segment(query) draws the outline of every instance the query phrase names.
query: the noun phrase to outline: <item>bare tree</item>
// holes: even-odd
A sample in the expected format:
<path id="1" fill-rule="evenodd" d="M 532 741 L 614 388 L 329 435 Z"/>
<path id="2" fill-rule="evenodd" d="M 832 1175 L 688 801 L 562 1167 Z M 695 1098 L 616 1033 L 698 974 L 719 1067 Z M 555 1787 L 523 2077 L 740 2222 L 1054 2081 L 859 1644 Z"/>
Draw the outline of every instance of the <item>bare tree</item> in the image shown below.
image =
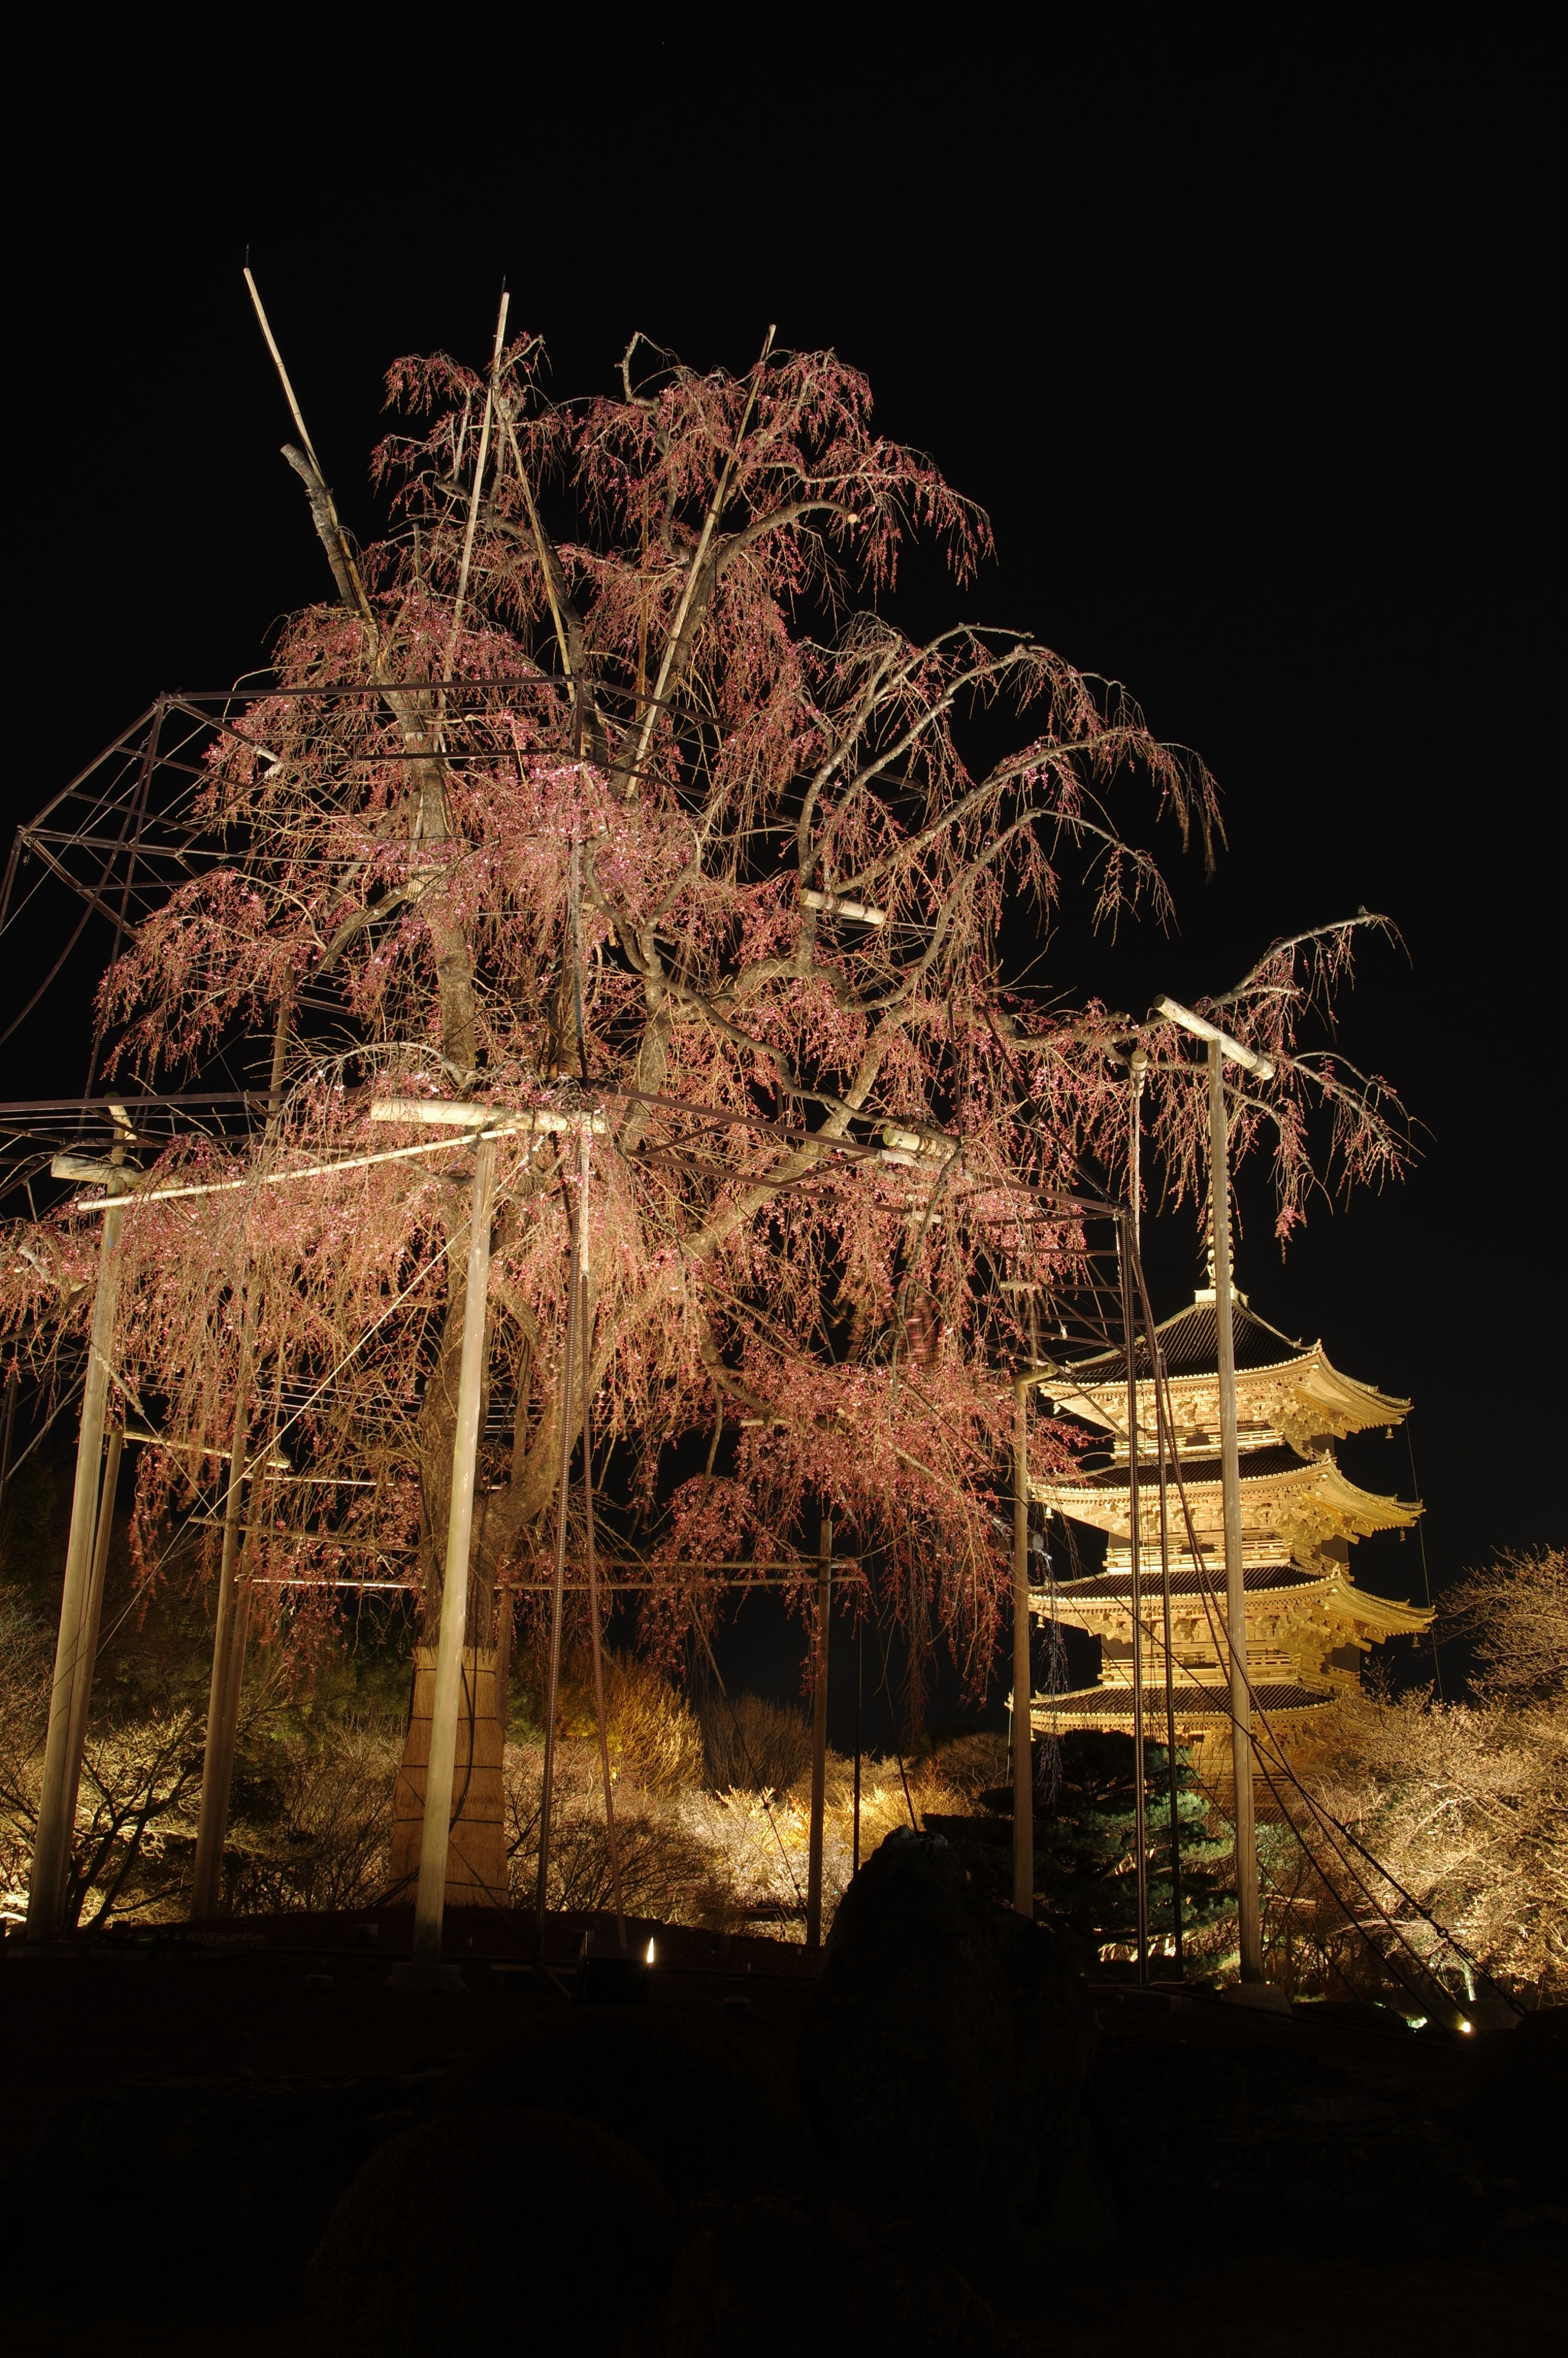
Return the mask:
<path id="1" fill-rule="evenodd" d="M 1369 1950 L 1387 1958 L 1391 1979 L 1424 1969 L 1463 2003 L 1477 1995 L 1476 1967 L 1536 2003 L 1562 2002 L 1568 1976 L 1568 1557 L 1562 1549 L 1504 1553 L 1451 1594 L 1445 1617 L 1452 1629 L 1474 1635 L 1481 1665 L 1470 1701 L 1443 1705 L 1427 1690 L 1397 1697 L 1369 1693 L 1340 1702 L 1333 1768 L 1308 1780 L 1318 1798 L 1365 1849 L 1313 1840 L 1319 1868 L 1310 1886 L 1313 1940 L 1320 1954 L 1340 1962 L 1348 1979 L 1366 1976 Z"/>

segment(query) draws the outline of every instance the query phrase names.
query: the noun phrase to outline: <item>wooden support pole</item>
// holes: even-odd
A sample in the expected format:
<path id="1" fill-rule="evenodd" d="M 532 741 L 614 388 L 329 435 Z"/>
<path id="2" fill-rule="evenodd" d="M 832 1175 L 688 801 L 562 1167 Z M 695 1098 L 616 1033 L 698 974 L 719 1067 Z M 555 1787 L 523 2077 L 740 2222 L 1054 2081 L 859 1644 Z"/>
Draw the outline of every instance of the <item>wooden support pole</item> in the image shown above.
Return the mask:
<path id="1" fill-rule="evenodd" d="M 19 1375 L 14 1359 L 6 1379 L 3 1440 L 0 1444 L 0 1529 L 3 1529 L 5 1498 L 8 1481 L 13 1442 L 16 1406 L 19 1387 Z"/>
<path id="2" fill-rule="evenodd" d="M 97 1646 L 119 1468 L 124 1436 L 123 1423 L 117 1422 L 110 1428 L 100 1494 L 94 1546 L 82 1636 L 73 1686 L 68 1761 L 67 1824 L 74 1829 Z M 69 1844 L 60 1861 L 61 1887 L 57 1910 L 63 1920 L 65 1877 L 69 1855 Z"/>
<path id="3" fill-rule="evenodd" d="M 476 1453 L 485 1363 L 485 1333 L 495 1154 L 494 1141 L 481 1138 L 477 1145 L 472 1189 L 465 1314 L 453 1457 L 453 1469 L 413 1940 L 412 1972 L 399 1971 L 396 1981 L 446 1985 L 456 1975 L 456 1967 L 443 1974 L 440 1952 L 467 1606 Z"/>
<path id="4" fill-rule="evenodd" d="M 858 1875 L 860 1865 L 862 1739 L 862 1700 L 863 1696 L 862 1655 L 863 1617 L 857 1611 L 854 1636 L 854 1672 L 855 1693 L 852 1876 Z"/>
<path id="5" fill-rule="evenodd" d="M 66 1855 L 73 1830 L 68 1805 L 70 1730 L 77 1667 L 85 1633 L 85 1615 L 96 1531 L 110 1354 L 113 1347 L 119 1275 L 118 1249 L 124 1211 L 116 1203 L 106 1211 L 87 1366 L 56 1659 L 51 1690 L 41 1796 L 29 1887 L 27 1932 L 29 1939 L 46 1941 L 58 1937 Z"/>
<path id="6" fill-rule="evenodd" d="M 1148 1920 L 1147 1847 L 1142 1672 L 1142 1641 L 1139 1475 L 1139 1424 L 1132 1267 L 1134 1246 L 1130 1212 L 1120 1222 L 1121 1293 L 1127 1369 L 1130 1549 L 1132 1634 L 1134 1829 L 1137 1931 L 1137 1975 L 1141 1985 L 1148 1981 Z"/>
<path id="7" fill-rule="evenodd" d="M 233 1747 L 228 1723 L 228 1704 L 232 1691 L 237 1706 L 240 1682 L 231 1674 L 236 1632 L 236 1570 L 241 1543 L 250 1386 L 250 1304 L 248 1289 L 242 1306 L 239 1363 L 214 1631 L 199 1821 L 190 1905 L 191 1921 L 208 1921 L 218 1913 L 221 1893 L 222 1850 Z"/>
<path id="8" fill-rule="evenodd" d="M 1174 1955 L 1177 1979 L 1184 1975 L 1179 1797 L 1173 1706 L 1173 1671 L 1169 1548 L 1167 1467 L 1167 1422 L 1165 1410 L 1165 1371 L 1163 1352 L 1158 1347 L 1145 1298 L 1145 1313 L 1156 1390 L 1159 1503 L 1169 1816 Z"/>
<path id="9" fill-rule="evenodd" d="M 1011 1729 L 1013 1806 L 1013 1905 L 1016 1911 L 1033 1920 L 1034 1912 L 1033 1798 L 1032 1740 L 1033 1689 L 1029 1616 L 1028 1540 L 1028 1384 L 1021 1379 L 1015 1384 L 1012 1715 Z"/>
<path id="10" fill-rule="evenodd" d="M 820 1951 L 821 1923 L 831 1585 L 833 1523 L 826 1514 L 821 1520 L 818 1550 L 817 1650 L 814 1706 L 813 1758 L 806 1913 L 806 1947 L 809 1953 Z"/>
<path id="11" fill-rule="evenodd" d="M 1129 1195 L 1131 1215 L 1132 1237 L 1135 1249 L 1141 1248 L 1141 1100 L 1146 1081 L 1148 1063 L 1147 1052 L 1141 1046 L 1134 1049 L 1130 1056 L 1130 1151 Z"/>
<path id="12" fill-rule="evenodd" d="M 561 1449 L 558 1495 L 557 1558 L 551 1598 L 550 1639 L 545 1701 L 544 1752 L 535 1898 L 535 1955 L 542 1963 L 546 1910 L 557 1711 L 565 1588 L 565 1563 L 569 1476 L 573 1432 L 574 1365 L 579 1307 L 579 1276 L 582 1223 L 580 1205 L 573 1230 L 561 1393 Z"/>
<path id="13" fill-rule="evenodd" d="M 225 1687 L 222 1706 L 221 1733 L 222 1754 L 218 1770 L 213 1880 L 211 1914 L 217 1914 L 221 1885 L 221 1869 L 231 1800 L 252 1595 L 252 1578 L 243 1557 L 235 1576 Z"/>
<path id="14" fill-rule="evenodd" d="M 1135 1248 L 1133 1268 L 1153 1376 L 1156 1419 L 1167 1766 L 1174 1950 L 1177 1978 L 1183 1975 L 1183 1941 L 1179 1799 L 1173 1704 L 1173 1660 L 1171 1602 L 1167 1468 L 1173 1453 L 1166 1364 L 1160 1344 L 1141 1258 Z"/>
<path id="15" fill-rule="evenodd" d="M 1249 1677 L 1240 1505 L 1228 1198 L 1227 1128 L 1220 1039 L 1215 1038 L 1207 1048 L 1210 1126 L 1210 1194 L 1218 1355 L 1223 1517 L 1227 1585 L 1227 1612 L 1233 1768 L 1235 1790 L 1236 1878 L 1239 1925 L 1240 1976 L 1243 1982 L 1262 1982 L 1260 1927 L 1253 1793 L 1250 1695 Z"/>
<path id="16" fill-rule="evenodd" d="M 605 1803 L 607 1836 L 620 1953 L 624 1956 L 628 1951 L 608 1742 L 603 1678 L 593 1495 L 591 1400 L 592 1385 L 592 1343 L 587 1218 L 589 1199 L 589 1132 L 585 1127 L 580 1135 L 580 1195 L 579 1217 L 582 1383 L 582 1422 L 585 1521 L 592 1656 L 595 1685 L 596 1714 Z"/>

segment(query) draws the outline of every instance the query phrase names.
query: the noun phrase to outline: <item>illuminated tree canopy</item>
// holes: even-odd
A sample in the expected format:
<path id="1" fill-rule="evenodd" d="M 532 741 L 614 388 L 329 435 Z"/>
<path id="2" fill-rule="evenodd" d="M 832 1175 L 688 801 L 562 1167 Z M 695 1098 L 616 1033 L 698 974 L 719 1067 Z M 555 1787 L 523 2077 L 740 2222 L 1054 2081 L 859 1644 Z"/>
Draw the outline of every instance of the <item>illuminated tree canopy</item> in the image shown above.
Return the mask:
<path id="1" fill-rule="evenodd" d="M 596 1433 L 615 1451 L 622 1543 L 648 1566 L 647 1640 L 669 1648 L 715 1607 L 708 1564 L 791 1553 L 824 1501 L 893 1613 L 919 1612 L 979 1679 L 992 1656 L 1010 1576 L 993 1497 L 1030 1312 L 1082 1277 L 1084 1230 L 1069 1198 L 1125 1184 L 1128 1049 L 1150 1050 L 1149 1130 L 1169 1189 L 1198 1192 L 1206 1103 L 1179 1036 L 1010 977 L 1008 932 L 1021 908 L 1040 937 L 1071 886 L 1102 920 L 1170 914 L 1167 884 L 1118 808 L 1208 857 L 1220 829 L 1216 787 L 1201 760 L 1158 740 L 1130 697 L 1015 632 L 957 622 L 918 644 L 892 619 L 900 571 L 928 548 L 964 590 L 991 548 L 989 523 L 923 456 L 876 433 L 868 383 L 833 353 L 765 350 L 746 375 L 696 372 L 634 338 L 613 395 L 557 404 L 543 393 L 539 341 L 522 336 L 479 375 L 442 355 L 397 362 L 387 382 L 398 425 L 373 456 L 385 535 L 361 547 L 345 532 L 312 454 L 290 445 L 336 590 L 282 627 L 270 684 L 237 693 L 200 786 L 211 859 L 134 933 L 99 996 L 109 1072 L 148 1087 L 248 1059 L 277 1079 L 273 1119 L 243 1152 L 191 1133 L 161 1155 L 146 1186 L 244 1185 L 136 1204 L 124 1223 L 115 1379 L 161 1439 L 140 1455 L 135 1541 L 146 1578 L 228 1451 L 245 1351 L 252 1564 L 328 1581 L 384 1552 L 416 1567 L 427 1615 L 438 1600 L 450 1490 L 469 1162 L 462 1140 L 369 1118 L 373 1098 L 456 1098 L 495 1108 L 501 1141 L 473 1593 L 479 1623 L 551 1552 L 570 1228 L 580 1215 L 589 1272 Z M 1277 1064 L 1268 1106 L 1238 1098 L 1235 1146 L 1272 1152 L 1281 1234 L 1299 1221 L 1316 1168 L 1374 1180 L 1401 1162 L 1398 1100 L 1302 1041 L 1349 963 L 1350 926 L 1280 946 L 1212 1014 Z M 4 1284 L 5 1331 L 36 1365 L 90 1316 L 96 1224 L 65 1210 L 16 1231 Z M 575 1133 L 526 1117 L 598 1114 L 583 1190 Z M 1067 1441 L 1043 1419 L 1040 1462 Z M 1044 459 L 1021 427 L 1020 464 Z"/>

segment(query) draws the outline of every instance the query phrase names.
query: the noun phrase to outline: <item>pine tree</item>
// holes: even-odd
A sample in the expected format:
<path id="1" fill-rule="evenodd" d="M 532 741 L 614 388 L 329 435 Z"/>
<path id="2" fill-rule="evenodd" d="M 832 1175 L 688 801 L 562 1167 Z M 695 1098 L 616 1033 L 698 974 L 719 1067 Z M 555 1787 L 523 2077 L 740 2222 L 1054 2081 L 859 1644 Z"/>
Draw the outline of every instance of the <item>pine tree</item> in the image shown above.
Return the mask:
<path id="1" fill-rule="evenodd" d="M 1059 1779 L 1048 1803 L 1036 1807 L 1034 1843 L 1036 1894 L 1041 1920 L 1073 1934 L 1090 1952 L 1135 1942 L 1137 1921 L 1134 1747 L 1130 1736 L 1078 1730 L 1059 1739 Z M 1207 1833 L 1207 1805 L 1194 1779 L 1191 1752 L 1179 1747 L 1176 1754 L 1184 1936 L 1211 1925 L 1230 1903 L 1227 1887 L 1230 1843 Z M 1167 1756 L 1164 1747 L 1147 1743 L 1144 1755 L 1149 1931 L 1152 1946 L 1173 1930 Z"/>

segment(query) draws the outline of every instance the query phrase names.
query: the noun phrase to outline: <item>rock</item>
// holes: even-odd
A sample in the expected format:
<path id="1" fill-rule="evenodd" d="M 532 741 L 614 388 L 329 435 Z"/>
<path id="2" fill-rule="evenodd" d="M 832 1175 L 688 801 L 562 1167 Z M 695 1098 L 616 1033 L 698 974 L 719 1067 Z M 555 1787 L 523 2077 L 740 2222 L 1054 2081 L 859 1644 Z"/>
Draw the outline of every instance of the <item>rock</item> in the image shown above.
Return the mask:
<path id="1" fill-rule="evenodd" d="M 815 2127 L 849 2188 L 881 2190 L 884 2200 L 909 2208 L 969 2275 L 1050 2259 L 1087 2261 L 1105 2246 L 1111 2227 L 1108 2191 L 1083 2128 L 1078 2101 L 1096 2032 L 1091 2003 L 1052 1936 L 976 1890 L 943 1838 L 902 1829 L 883 1841 L 840 1902 L 801 2036 L 799 2082 Z"/>
<path id="2" fill-rule="evenodd" d="M 1473 2151 L 1454 2132 L 1425 2115 L 1411 2096 L 1363 2093 L 1346 2071 L 1306 2052 L 1250 2045 L 1235 2049 L 1107 2036 L 1094 2062 L 1088 2101 L 1098 2148 L 1112 2176 L 1121 2213 L 1151 2222 L 1151 2233 L 1183 2248 L 1222 2215 L 1232 2222 L 1250 2251 L 1300 2249 L 1313 2238 L 1342 2235 L 1346 2219 L 1378 2249 L 1473 2244 L 1487 2232 L 1489 2207 Z"/>
<path id="3" fill-rule="evenodd" d="M 1490 2166 L 1516 2181 L 1526 2198 L 1568 2208 L 1568 2163 L 1563 2141 L 1563 2123 L 1568 2115 L 1568 2007 L 1558 2006 L 1526 2015 L 1511 2031 L 1488 2034 L 1465 2126 Z"/>
<path id="4" fill-rule="evenodd" d="M 819 2165 L 806 2115 L 784 2074 L 766 2057 L 749 2050 L 741 2037 L 655 2007 L 574 2007 L 542 2017 L 501 2045 L 457 2068 L 436 2097 L 440 2111 L 499 2104 L 568 2113 L 599 2125 L 639 2151 L 678 2201 L 716 2190 L 732 2201 L 761 2195 L 806 2201 L 815 2189 Z"/>
<path id="5" fill-rule="evenodd" d="M 665 2358 L 791 2358 L 806 2348 L 824 2358 L 1010 2358 L 1021 2349 L 1015 2336 L 969 2283 L 906 2222 L 874 2230 L 845 2205 L 821 2205 L 814 2212 L 764 2198 L 734 2206 L 711 2198 L 690 2211 L 669 2294 Z"/>
<path id="6" fill-rule="evenodd" d="M 243 2299 L 296 2297 L 305 2266 L 339 2199 L 372 2152 L 426 2115 L 431 2074 L 373 2074 L 323 2084 L 241 2078 L 110 2083 L 48 2113 L 30 2136 L 0 2151 L 0 2255 L 13 2274 L 23 2262 L 41 2277 L 90 2292 L 152 2284 L 161 2220 L 179 2221 L 178 2274 L 182 2289 L 233 2297 L 235 2244 L 267 2254 L 265 2283 L 243 2287 Z M 119 2190 L 94 2204 L 92 2233 L 82 2230 L 83 2189 Z"/>
<path id="7" fill-rule="evenodd" d="M 590 2350 L 619 2358 L 656 2349 L 674 2239 L 675 2206 L 646 2162 L 624 2144 L 587 2122 L 546 2113 L 493 2107 L 448 2114 L 397 2137 L 370 2158 L 339 2202 L 307 2270 L 306 2291 L 321 2350 L 339 2358 L 382 2358 L 474 2344 L 493 2353 Z"/>

